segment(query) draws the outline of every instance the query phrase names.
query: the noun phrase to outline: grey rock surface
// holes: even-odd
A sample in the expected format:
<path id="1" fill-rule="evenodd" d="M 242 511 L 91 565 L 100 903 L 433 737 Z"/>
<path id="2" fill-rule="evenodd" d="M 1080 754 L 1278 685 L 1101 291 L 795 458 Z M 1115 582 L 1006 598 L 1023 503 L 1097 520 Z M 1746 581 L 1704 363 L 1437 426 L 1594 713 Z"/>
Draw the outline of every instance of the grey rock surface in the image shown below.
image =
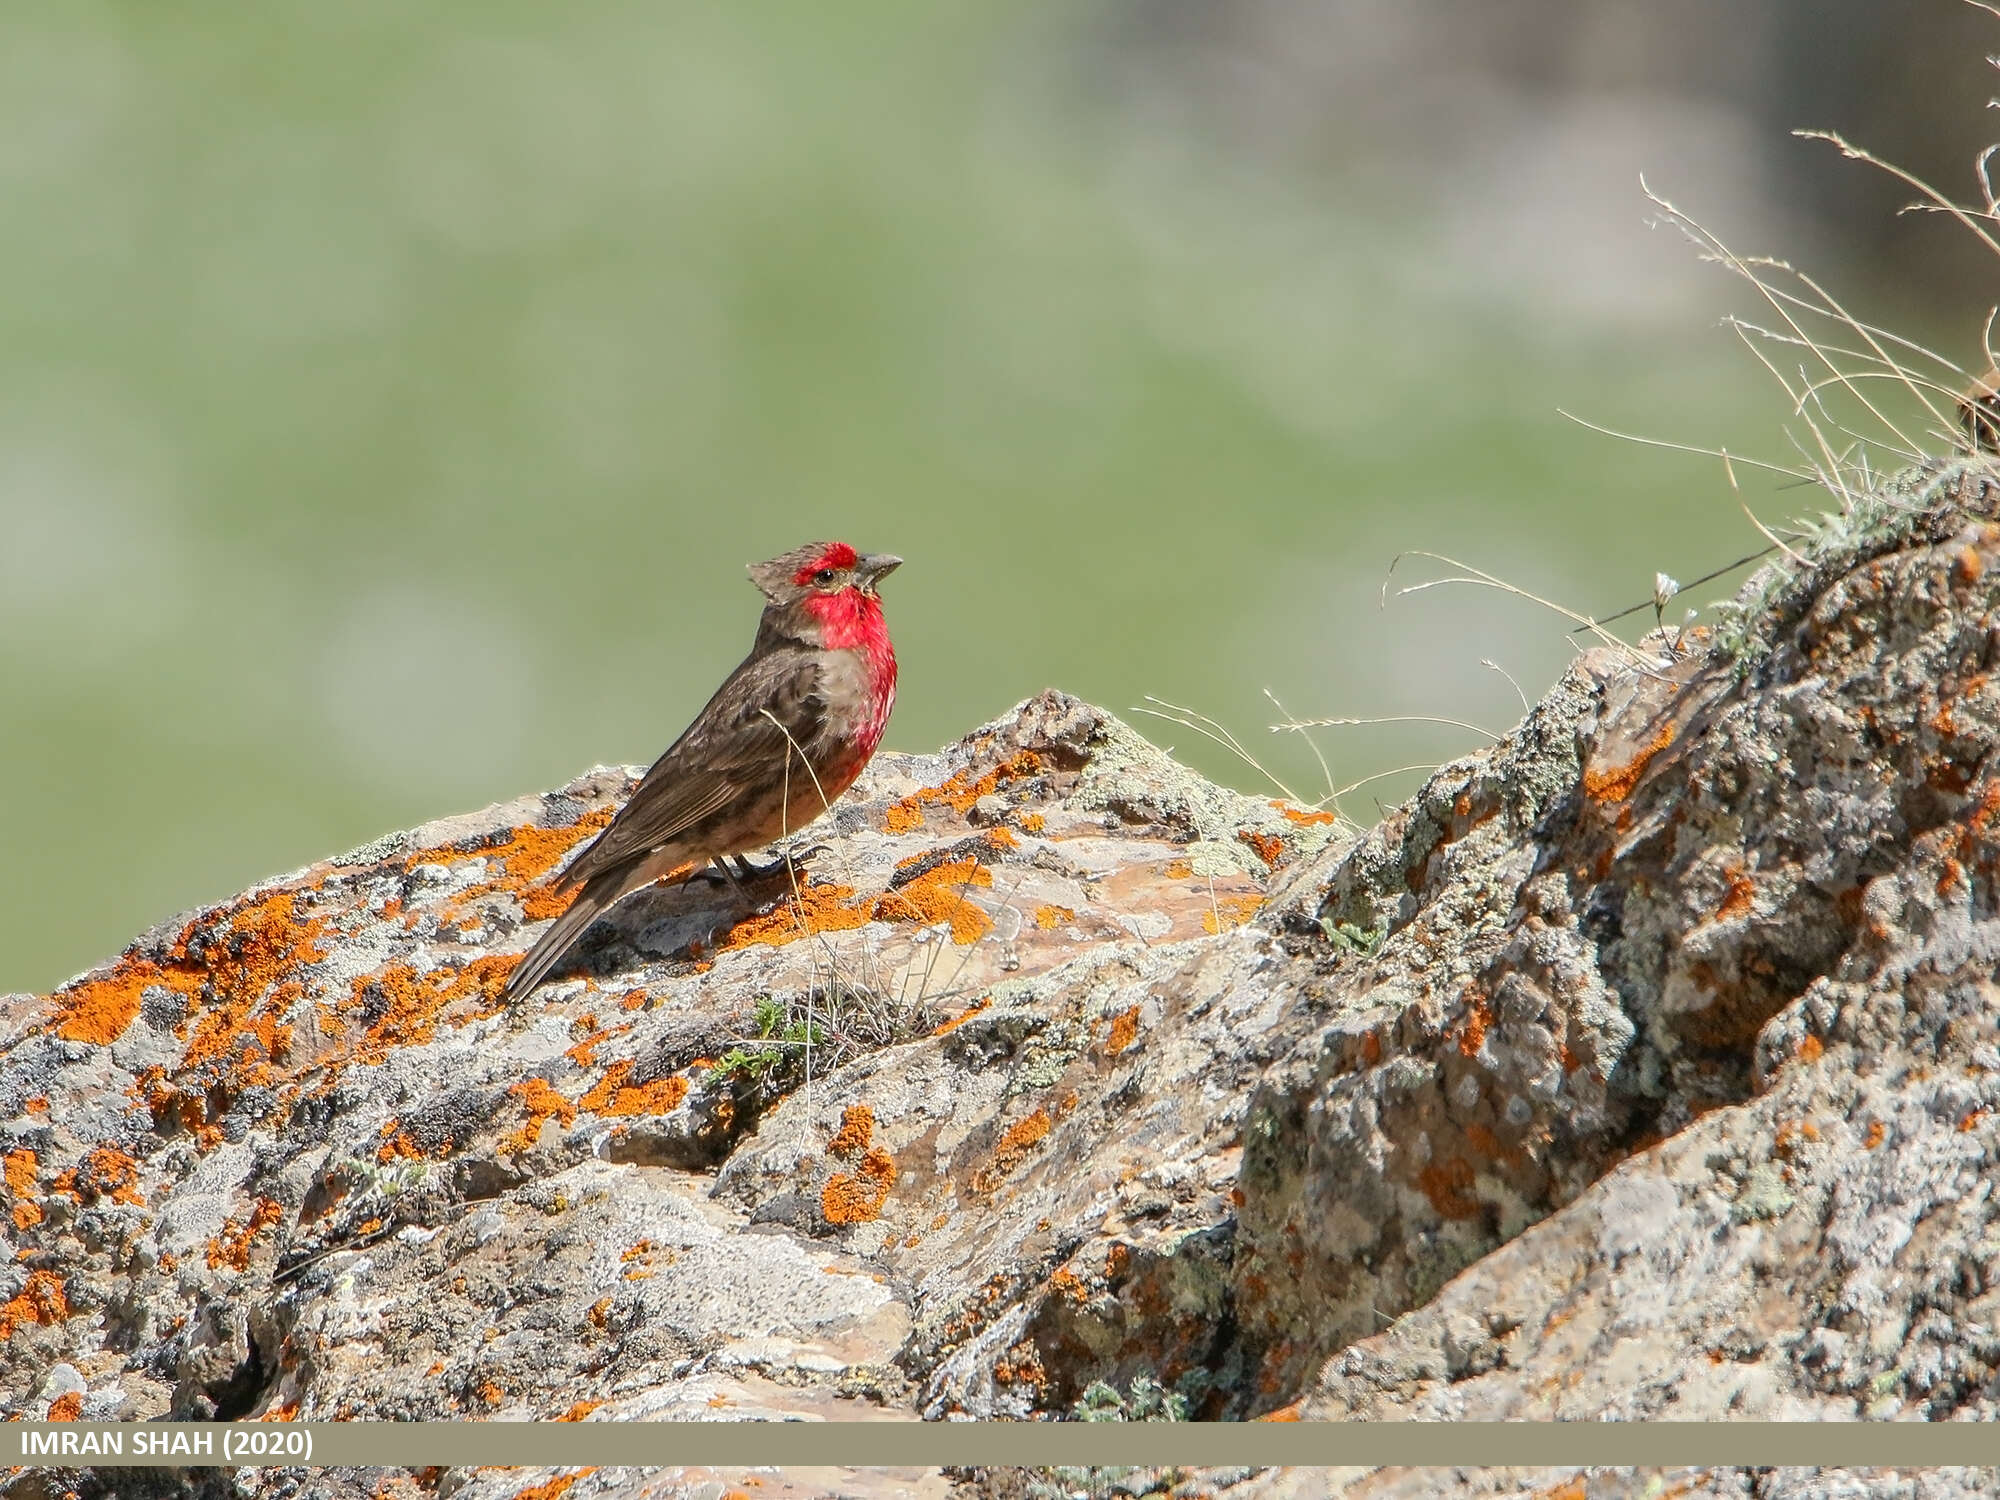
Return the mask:
<path id="1" fill-rule="evenodd" d="M 549 910 L 542 881 L 631 787 L 625 770 L 377 842 L 146 934 L 112 966 L 0 1010 L 0 1146 L 16 1257 L 0 1266 L 0 1400 L 19 1417 L 766 1419 L 1124 1416 L 1991 1420 L 2000 1378 L 2000 1237 L 1990 1187 L 2000 1108 L 2000 878 L 1996 479 L 1981 466 L 1915 470 L 1752 583 L 1717 634 L 1593 651 L 1498 745 L 1439 769 L 1410 803 L 1357 839 L 1322 814 L 1212 786 L 1094 707 L 1045 693 L 934 757 L 883 756 L 827 820 L 810 881 L 754 913 L 700 880 L 643 892 L 598 926 L 551 985 L 503 1012 L 497 990 Z M 1985 1494 L 1986 1476 L 1702 1471 L 1532 1471 L 1460 1476 L 1458 1494 Z M 1391 1471 L 1087 1475 L 1104 1494 L 1417 1494 L 1419 1480 Z M 455 1494 L 720 1495 L 741 1476 L 612 1469 L 429 1477 Z M 1058 1475 L 774 1476 L 766 1493 L 1067 1495 Z"/>

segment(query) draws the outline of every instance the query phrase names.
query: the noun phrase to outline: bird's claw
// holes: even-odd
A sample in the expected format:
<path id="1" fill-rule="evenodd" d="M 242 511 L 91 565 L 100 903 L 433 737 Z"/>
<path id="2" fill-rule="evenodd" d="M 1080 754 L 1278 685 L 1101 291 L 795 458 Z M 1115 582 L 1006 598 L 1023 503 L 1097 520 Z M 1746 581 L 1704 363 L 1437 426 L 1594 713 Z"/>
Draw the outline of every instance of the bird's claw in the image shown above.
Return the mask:
<path id="1" fill-rule="evenodd" d="M 804 848 L 781 851 L 778 856 L 766 864 L 758 865 L 741 855 L 730 856 L 728 863 L 719 862 L 724 870 L 737 880 L 764 880 L 779 874 L 798 870 L 813 857 L 827 852 L 827 845 L 816 844 Z"/>

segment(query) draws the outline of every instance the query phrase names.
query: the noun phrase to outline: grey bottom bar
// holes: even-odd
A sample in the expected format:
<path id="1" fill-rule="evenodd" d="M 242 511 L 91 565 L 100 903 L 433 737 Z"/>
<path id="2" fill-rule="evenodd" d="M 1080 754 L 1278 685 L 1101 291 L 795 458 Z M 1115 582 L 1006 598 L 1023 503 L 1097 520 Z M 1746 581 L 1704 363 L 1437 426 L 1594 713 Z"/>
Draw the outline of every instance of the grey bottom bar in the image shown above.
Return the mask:
<path id="1" fill-rule="evenodd" d="M 0 1429 L 0 1463 L 31 1465 L 315 1466 L 537 1465 L 870 1466 L 1266 1466 L 1604 1465 L 1915 1466 L 2000 1463 L 2000 1426 L 1968 1423 L 1740 1424 L 1338 1423 L 1340 1424 L 883 1423 L 658 1423 L 18 1424 Z"/>

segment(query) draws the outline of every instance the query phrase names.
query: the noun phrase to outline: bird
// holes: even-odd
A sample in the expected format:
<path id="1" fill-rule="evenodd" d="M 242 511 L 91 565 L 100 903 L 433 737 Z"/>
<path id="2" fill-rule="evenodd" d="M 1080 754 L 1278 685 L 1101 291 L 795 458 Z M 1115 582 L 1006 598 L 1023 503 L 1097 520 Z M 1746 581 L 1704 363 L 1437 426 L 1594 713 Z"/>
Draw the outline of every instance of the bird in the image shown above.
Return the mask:
<path id="1" fill-rule="evenodd" d="M 655 761 L 623 806 L 590 844 L 553 879 L 557 893 L 577 887 L 575 899 L 537 940 L 508 978 L 503 997 L 509 1001 L 531 995 L 584 930 L 622 898 L 687 863 L 714 863 L 736 888 L 786 867 L 788 855 L 759 868 L 741 857 L 805 828 L 857 779 L 880 744 L 896 700 L 897 666 L 877 587 L 903 560 L 891 554 L 862 554 L 844 541 L 808 543 L 747 569 L 766 600 L 750 652 L 673 744 Z"/>

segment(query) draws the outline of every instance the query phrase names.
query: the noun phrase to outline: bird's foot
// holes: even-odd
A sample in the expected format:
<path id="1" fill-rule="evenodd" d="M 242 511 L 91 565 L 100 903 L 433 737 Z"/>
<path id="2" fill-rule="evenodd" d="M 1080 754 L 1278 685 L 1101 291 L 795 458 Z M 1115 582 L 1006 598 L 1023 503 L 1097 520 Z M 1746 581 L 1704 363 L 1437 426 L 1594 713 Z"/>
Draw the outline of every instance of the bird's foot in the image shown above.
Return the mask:
<path id="1" fill-rule="evenodd" d="M 802 872 L 806 862 L 818 855 L 827 852 L 824 844 L 781 850 L 777 857 L 765 864 L 759 865 L 740 855 L 730 856 L 715 863 L 740 888 L 745 882 L 767 880 L 780 874 L 796 875 Z"/>

